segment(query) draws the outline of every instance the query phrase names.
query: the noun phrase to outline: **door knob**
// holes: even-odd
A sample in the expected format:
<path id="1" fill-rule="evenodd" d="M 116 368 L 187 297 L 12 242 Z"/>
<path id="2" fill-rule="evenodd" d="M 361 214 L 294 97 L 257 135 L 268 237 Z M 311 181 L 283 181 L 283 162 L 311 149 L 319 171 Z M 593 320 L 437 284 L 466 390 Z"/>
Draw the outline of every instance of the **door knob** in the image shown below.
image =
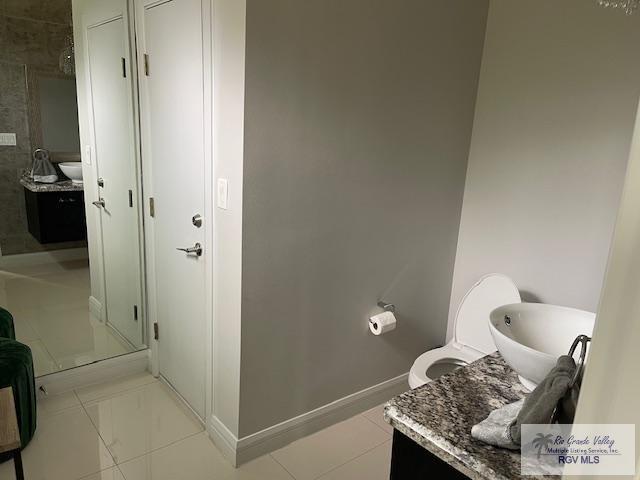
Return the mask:
<path id="1" fill-rule="evenodd" d="M 101 198 L 97 201 L 93 201 L 92 204 L 98 208 L 105 208 L 105 202 L 103 198 Z"/>
<path id="2" fill-rule="evenodd" d="M 185 252 L 188 254 L 194 254 L 198 257 L 202 255 L 203 251 L 203 249 L 200 243 L 194 243 L 196 244 L 192 247 L 184 248 L 177 248 L 177 250 Z"/>

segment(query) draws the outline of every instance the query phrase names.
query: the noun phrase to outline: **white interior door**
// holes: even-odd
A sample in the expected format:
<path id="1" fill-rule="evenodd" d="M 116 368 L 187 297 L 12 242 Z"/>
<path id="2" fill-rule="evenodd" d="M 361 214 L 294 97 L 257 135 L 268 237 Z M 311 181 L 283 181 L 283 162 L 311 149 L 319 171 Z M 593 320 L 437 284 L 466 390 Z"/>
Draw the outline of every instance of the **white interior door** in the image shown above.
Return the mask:
<path id="1" fill-rule="evenodd" d="M 152 220 L 155 281 L 155 319 L 159 326 L 158 352 L 160 373 L 183 397 L 203 419 L 205 412 L 205 260 L 208 253 L 203 227 L 194 226 L 192 217 L 204 214 L 204 111 L 201 0 L 172 0 L 160 3 L 141 0 L 138 7 L 139 55 L 146 56 L 147 75 L 141 72 L 143 139 L 143 156 L 150 167 L 155 212 Z M 203 248 L 202 256 L 177 250 L 197 245 Z"/>
<path id="2" fill-rule="evenodd" d="M 89 71 L 93 118 L 94 154 L 97 174 L 100 179 L 98 191 L 103 204 L 99 205 L 102 236 L 105 291 L 105 319 L 136 349 L 143 344 L 140 266 L 137 179 L 134 118 L 127 24 L 121 16 L 109 21 L 89 27 L 87 33 Z"/>

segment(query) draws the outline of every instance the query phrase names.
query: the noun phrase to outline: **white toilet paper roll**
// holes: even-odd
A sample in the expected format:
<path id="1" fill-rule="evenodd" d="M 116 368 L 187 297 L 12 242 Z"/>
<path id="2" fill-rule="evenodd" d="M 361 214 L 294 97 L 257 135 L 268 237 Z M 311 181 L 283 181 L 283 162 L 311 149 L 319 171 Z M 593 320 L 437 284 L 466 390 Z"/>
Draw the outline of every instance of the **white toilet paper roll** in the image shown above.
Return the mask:
<path id="1" fill-rule="evenodd" d="M 393 312 L 385 311 L 385 312 L 378 314 L 374 316 L 369 319 L 369 327 L 371 332 L 375 335 L 381 335 L 392 330 L 396 328 L 396 318 Z"/>

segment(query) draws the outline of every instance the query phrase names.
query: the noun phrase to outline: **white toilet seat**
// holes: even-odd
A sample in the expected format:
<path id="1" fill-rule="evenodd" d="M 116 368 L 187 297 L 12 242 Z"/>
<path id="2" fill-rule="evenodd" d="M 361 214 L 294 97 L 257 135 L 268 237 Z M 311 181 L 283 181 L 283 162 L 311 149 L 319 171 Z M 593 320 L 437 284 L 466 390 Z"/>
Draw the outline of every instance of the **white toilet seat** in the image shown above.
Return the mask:
<path id="1" fill-rule="evenodd" d="M 418 357 L 415 361 L 409 373 L 409 384 L 412 389 L 420 386 L 435 379 L 428 376 L 427 372 L 431 366 L 443 360 L 445 361 L 449 359 L 462 363 L 465 365 L 481 358 L 485 354 L 468 347 L 450 343 L 442 347 L 427 351 Z"/>
<path id="2" fill-rule="evenodd" d="M 507 304 L 519 303 L 521 300 L 519 292 L 512 280 L 501 274 L 490 274 L 482 277 L 465 295 L 459 305 L 454 320 L 454 337 L 446 346 L 425 352 L 416 359 L 410 371 L 409 382 L 411 388 L 416 388 L 458 367 L 472 362 L 496 350 L 495 344 L 489 330 L 489 316 L 491 311 L 500 306 Z"/>

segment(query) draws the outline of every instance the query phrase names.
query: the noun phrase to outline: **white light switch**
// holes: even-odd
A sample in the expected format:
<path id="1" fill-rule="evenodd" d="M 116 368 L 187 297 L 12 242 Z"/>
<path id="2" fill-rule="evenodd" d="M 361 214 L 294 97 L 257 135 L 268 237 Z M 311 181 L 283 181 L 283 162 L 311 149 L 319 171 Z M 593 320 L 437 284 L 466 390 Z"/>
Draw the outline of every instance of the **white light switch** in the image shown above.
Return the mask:
<path id="1" fill-rule="evenodd" d="M 222 209 L 227 209 L 228 197 L 228 180 L 223 178 L 219 178 L 217 182 L 217 206 Z"/>
<path id="2" fill-rule="evenodd" d="M 0 146 L 16 146 L 17 142 L 15 133 L 0 133 Z"/>
<path id="3" fill-rule="evenodd" d="M 85 164 L 90 165 L 91 165 L 92 161 L 91 156 L 92 156 L 92 152 L 91 145 L 85 145 L 85 153 L 84 160 Z"/>

